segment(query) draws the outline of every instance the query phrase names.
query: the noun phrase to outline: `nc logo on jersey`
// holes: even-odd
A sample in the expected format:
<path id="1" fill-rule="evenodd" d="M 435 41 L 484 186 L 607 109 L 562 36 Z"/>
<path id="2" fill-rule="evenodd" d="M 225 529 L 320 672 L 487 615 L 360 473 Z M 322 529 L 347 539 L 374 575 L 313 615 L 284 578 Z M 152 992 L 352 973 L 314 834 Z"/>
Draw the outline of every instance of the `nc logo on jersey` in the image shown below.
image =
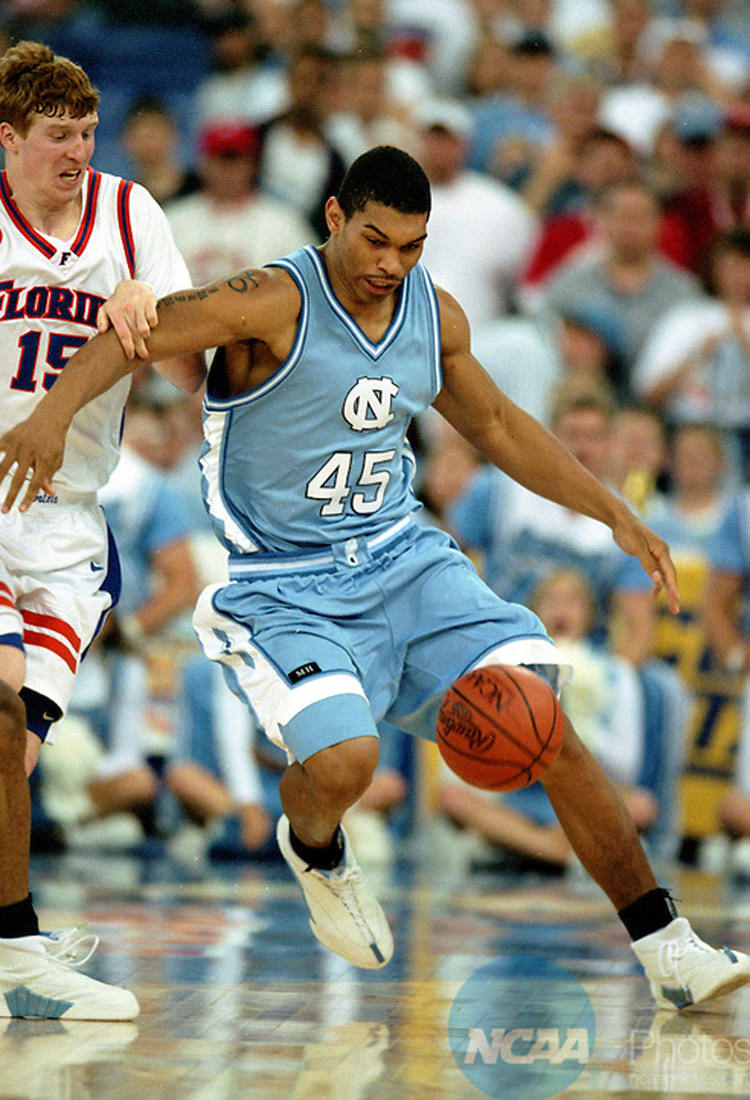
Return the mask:
<path id="1" fill-rule="evenodd" d="M 391 407 L 393 399 L 400 389 L 391 378 L 383 377 L 375 379 L 364 377 L 358 379 L 345 398 L 343 409 L 343 415 L 350 426 L 357 431 L 380 429 L 389 423 L 394 417 Z"/>

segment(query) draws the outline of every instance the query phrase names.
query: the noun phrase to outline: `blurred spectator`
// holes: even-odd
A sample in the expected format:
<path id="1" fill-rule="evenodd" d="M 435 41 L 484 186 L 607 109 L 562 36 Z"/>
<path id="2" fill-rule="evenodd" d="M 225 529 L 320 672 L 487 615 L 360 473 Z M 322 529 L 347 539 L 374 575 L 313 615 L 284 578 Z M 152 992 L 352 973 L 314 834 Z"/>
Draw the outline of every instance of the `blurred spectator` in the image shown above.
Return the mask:
<path id="1" fill-rule="evenodd" d="M 255 22 L 257 36 L 259 59 L 269 64 L 283 68 L 292 44 L 294 31 L 290 14 L 290 6 L 287 0 L 240 0 L 240 10 L 248 9 Z"/>
<path id="2" fill-rule="evenodd" d="M 581 739 L 618 786 L 636 827 L 643 832 L 654 822 L 658 809 L 654 794 L 638 785 L 645 748 L 644 696 L 637 673 L 628 662 L 589 642 L 587 635 L 593 612 L 592 594 L 583 575 L 572 569 L 553 569 L 538 585 L 532 603 L 548 632 L 575 668 L 573 679 L 560 690 L 563 704 Z M 438 806 L 456 825 L 475 830 L 495 848 L 506 849 L 531 861 L 526 867 L 538 869 L 567 866 L 573 854 L 540 782 L 519 790 L 497 794 L 477 790 L 452 777 L 445 769 L 442 774 Z"/>
<path id="3" fill-rule="evenodd" d="M 617 488 L 632 508 L 644 516 L 650 516 L 653 508 L 659 508 L 666 476 L 667 458 L 666 428 L 663 419 L 657 411 L 649 407 L 630 404 L 620 407 L 613 416 L 611 458 L 609 478 L 612 485 Z"/>
<path id="4" fill-rule="evenodd" d="M 670 491 L 655 502 L 647 515 L 649 524 L 668 541 L 676 568 L 681 597 L 680 616 L 671 615 L 661 597 L 655 603 L 638 570 L 626 569 L 621 600 L 632 618 L 651 623 L 652 653 L 673 667 L 690 694 L 691 708 L 685 728 L 684 771 L 680 782 L 682 857 L 692 861 L 705 838 L 716 834 L 719 828 L 718 806 L 732 770 L 732 751 L 738 737 L 740 677 L 729 674 L 708 643 L 703 620 L 709 562 L 729 501 L 723 488 L 724 458 L 719 434 L 709 425 L 693 424 L 675 430 L 669 448 Z"/>
<path id="5" fill-rule="evenodd" d="M 291 0 L 289 16 L 291 36 L 290 51 L 297 52 L 306 48 L 325 50 L 328 44 L 332 12 L 331 5 L 325 0 Z"/>
<path id="6" fill-rule="evenodd" d="M 261 146 L 259 169 L 259 183 L 266 191 L 295 208 L 300 216 L 310 224 L 319 240 L 324 240 L 328 235 L 323 208 L 328 197 L 336 193 L 345 173 L 345 166 L 342 156 L 325 135 L 325 123 L 329 111 L 333 59 L 320 49 L 304 48 L 290 60 L 288 75 L 290 105 L 286 111 L 264 123 L 260 128 Z"/>
<path id="7" fill-rule="evenodd" d="M 277 114 L 287 107 L 288 95 L 284 70 L 279 63 L 263 58 L 257 21 L 246 9 L 231 8 L 218 10 L 207 24 L 210 40 L 214 71 L 200 83 L 196 91 L 196 111 L 200 129 L 214 120 L 233 121 L 257 124 Z"/>
<path id="8" fill-rule="evenodd" d="M 646 169 L 647 176 L 659 196 L 666 218 L 678 222 L 684 255 L 672 255 L 674 259 L 703 277 L 709 248 L 719 231 L 706 203 L 706 194 L 715 175 L 717 144 L 724 122 L 724 112 L 717 104 L 703 96 L 697 95 L 686 98 L 656 135 L 653 152 Z"/>
<path id="9" fill-rule="evenodd" d="M 747 674 L 750 669 L 750 636 L 744 599 L 750 578 L 750 489 L 744 487 L 732 500 L 709 547 L 712 571 L 707 586 L 704 613 L 707 638 L 727 672 Z"/>
<path id="10" fill-rule="evenodd" d="M 567 309 L 552 319 L 541 316 L 517 316 L 503 318 L 477 327 L 472 338 L 473 352 L 496 383 L 511 399 L 544 423 L 548 425 L 553 407 L 562 390 L 569 394 L 598 392 L 604 394 L 612 405 L 627 399 L 630 393 L 629 380 L 623 367 L 623 335 L 617 317 L 593 305 L 579 305 Z"/>
<path id="11" fill-rule="evenodd" d="M 597 197 L 614 184 L 637 178 L 640 174 L 639 164 L 631 148 L 621 137 L 607 129 L 596 127 L 586 135 L 576 156 L 571 176 L 560 190 L 560 197 L 565 199 L 565 209 L 558 213 L 546 215 L 523 278 L 519 294 L 525 309 L 537 308 L 545 285 L 552 276 L 562 270 L 561 265 L 572 259 L 595 253 L 598 247 L 601 224 L 596 212 Z M 681 214 L 662 209 L 659 217 L 658 251 L 664 257 L 683 267 L 690 267 L 692 256 L 686 228 Z"/>
<path id="12" fill-rule="evenodd" d="M 484 101 L 505 91 L 508 79 L 508 48 L 506 42 L 491 34 L 484 34 L 480 39 L 470 59 L 465 85 L 465 90 L 470 106 L 479 108 Z"/>
<path id="13" fill-rule="evenodd" d="M 599 86 L 592 79 L 582 76 L 561 76 L 552 83 L 550 90 L 549 114 L 554 126 L 554 136 L 550 143 L 535 150 L 524 176 L 515 176 L 523 197 L 538 214 L 547 217 L 578 206 L 585 191 L 579 179 L 579 161 L 586 148 L 589 136 L 596 130 L 600 92 Z"/>
<path id="14" fill-rule="evenodd" d="M 692 267 L 703 276 L 710 257 L 711 249 L 720 233 L 732 228 L 750 227 L 750 104 L 737 103 L 726 111 L 718 122 L 712 122 L 708 116 L 703 125 L 703 135 L 698 127 L 697 142 L 693 142 L 687 156 L 683 153 L 677 166 L 683 175 L 668 201 L 668 209 L 682 219 L 689 244 Z"/>
<path id="15" fill-rule="evenodd" d="M 684 99 L 698 93 L 717 103 L 726 104 L 745 79 L 746 73 L 729 73 L 709 51 L 706 32 L 699 22 L 684 18 L 654 18 L 639 37 L 638 48 L 646 70 L 646 80 L 612 87 L 604 94 L 601 111 L 601 121 L 627 139 L 640 154 L 647 157 L 651 154 L 656 135 L 660 127 L 680 105 Z"/>
<path id="16" fill-rule="evenodd" d="M 680 617 L 671 616 L 662 598 L 654 603 L 650 583 L 641 570 L 633 569 L 626 563 L 621 580 L 620 606 L 626 609 L 629 620 L 640 624 L 639 636 L 647 642 L 641 660 L 652 654 L 676 667 L 690 691 L 699 691 L 701 683 L 708 686 L 715 667 L 705 649 L 700 622 L 709 551 L 727 503 L 723 490 L 724 458 L 720 437 L 711 426 L 698 424 L 678 429 L 670 442 L 668 456 L 670 487 L 667 493 L 651 497 L 647 513 L 648 523 L 667 540 L 676 565 L 681 595 Z M 709 689 L 718 696 L 715 683 Z"/>
<path id="17" fill-rule="evenodd" d="M 661 646 L 671 646 L 697 698 L 688 744 L 686 773 L 683 780 L 685 858 L 696 859 L 703 842 L 723 826 L 731 829 L 732 809 L 741 810 L 750 772 L 738 771 L 738 767 L 747 757 L 747 671 L 750 666 L 750 633 L 744 606 L 749 572 L 750 492 L 746 489 L 727 498 L 720 493 L 721 471 L 720 442 L 714 430 L 697 425 L 682 427 L 675 436 L 684 453 L 674 450 L 674 485 L 698 486 L 680 494 L 688 500 L 695 494 L 697 504 L 691 511 L 683 505 L 672 519 L 672 534 L 683 606 L 678 620 L 662 611 L 660 616 Z M 687 572 L 683 559 L 692 548 L 688 536 L 692 535 L 693 569 Z M 668 525 L 659 532 L 669 537 Z M 729 817 L 723 819 L 725 803 Z M 681 519 L 683 538 L 679 537 Z"/>
<path id="18" fill-rule="evenodd" d="M 746 699 L 743 714 L 743 723 L 736 758 L 732 783 L 722 799 L 718 810 L 719 822 L 731 839 L 745 841 L 745 855 L 743 859 L 736 860 L 734 868 L 747 876 L 748 871 L 747 850 L 747 839 L 750 835 L 750 722 L 748 716 L 747 700 Z"/>
<path id="19" fill-rule="evenodd" d="M 344 0 L 335 28 L 334 48 L 347 53 L 362 52 L 366 54 L 383 50 L 386 44 L 386 0 Z"/>
<path id="20" fill-rule="evenodd" d="M 724 431 L 735 474 L 747 479 L 750 454 L 750 231 L 749 227 L 729 231 L 720 237 L 713 249 L 709 272 L 714 294 L 674 308 L 663 315 L 649 337 L 635 371 L 634 384 L 645 400 L 662 410 L 671 423 L 679 424 L 694 421 L 708 421 Z"/>
<path id="21" fill-rule="evenodd" d="M 257 173 L 259 139 L 257 131 L 245 124 L 219 122 L 208 125 L 201 134 L 199 171 L 203 185 L 199 192 L 170 203 L 166 211 L 177 245 L 185 259 L 195 284 L 200 285 L 242 268 L 259 266 L 310 241 L 314 234 L 292 207 L 257 189 Z"/>
<path id="22" fill-rule="evenodd" d="M 470 57 L 478 36 L 478 25 L 472 6 L 464 0 L 388 0 L 386 20 L 389 50 L 407 54 L 424 66 L 430 75 L 436 91 L 439 95 L 455 95 L 463 88 Z"/>
<path id="23" fill-rule="evenodd" d="M 495 0 L 492 24 L 494 30 L 510 40 L 528 32 L 543 32 L 561 53 L 567 53 L 574 45 L 580 35 L 597 31 L 607 25 L 609 18 L 608 0 Z M 487 8 L 493 7 L 491 0 L 487 0 Z"/>
<path id="24" fill-rule="evenodd" d="M 430 512 L 430 522 L 445 526 L 447 514 L 452 505 L 463 494 L 482 463 L 480 455 L 443 417 L 436 417 L 431 429 L 425 455 L 421 464 L 419 491 L 420 498 Z"/>
<path id="25" fill-rule="evenodd" d="M 285 755 L 260 734 L 245 702 L 230 691 L 219 666 L 201 656 L 186 660 L 182 670 L 177 745 L 164 775 L 167 784 L 193 828 L 178 828 L 169 842 L 168 849 L 173 856 L 186 862 L 211 854 L 227 858 L 257 858 L 277 855 L 273 826 L 281 813 L 279 782 L 286 763 Z"/>
<path id="26" fill-rule="evenodd" d="M 622 333 L 623 355 L 626 370 L 630 370 L 656 323 L 670 307 L 698 296 L 701 287 L 693 275 L 678 268 L 659 254 L 657 247 L 660 228 L 660 210 L 652 189 L 643 182 L 634 179 L 616 182 L 605 188 L 597 198 L 596 208 L 600 235 L 599 248 L 594 254 L 572 259 L 547 285 L 542 300 L 544 308 L 558 314 L 574 308 L 595 308 L 618 322 Z"/>
<path id="27" fill-rule="evenodd" d="M 626 555 L 615 545 L 608 527 L 593 519 L 573 513 L 551 501 L 543 500 L 493 468 L 481 467 L 447 513 L 451 530 L 465 549 L 483 556 L 486 581 L 505 599 L 528 604 L 537 585 L 552 568 L 570 567 L 582 572 L 594 593 L 597 638 L 604 635 L 612 622 L 613 612 L 620 612 L 618 593 Z M 606 481 L 610 460 L 612 405 L 597 391 L 564 397 L 552 413 L 551 429 L 578 460 L 597 477 Z M 618 646 L 624 654 L 644 649 L 640 639 L 631 636 L 635 629 L 625 619 L 618 627 Z"/>
<path id="28" fill-rule="evenodd" d="M 127 409 L 120 461 L 99 497 L 118 548 L 123 580 L 121 600 L 115 613 L 110 614 L 100 643 L 82 667 L 80 683 L 71 702 L 71 711 L 87 720 L 102 741 L 104 753 L 87 785 L 90 813 L 69 836 L 74 844 L 95 843 L 100 834 L 98 819 L 126 811 L 142 814 L 153 805 L 158 789 L 157 776 L 147 761 L 148 648 L 180 613 L 192 610 L 198 595 L 198 582 L 189 546 L 190 527 L 179 497 L 147 456 L 161 431 L 162 407 L 134 397 Z"/>
<path id="29" fill-rule="evenodd" d="M 173 199 L 194 193 L 200 186 L 200 177 L 182 164 L 177 155 L 179 136 L 176 121 L 164 103 L 158 98 L 151 96 L 143 96 L 134 101 L 127 114 L 122 135 L 122 143 L 127 153 L 131 166 L 129 177 L 146 187 L 159 203 L 163 204 Z"/>
<path id="30" fill-rule="evenodd" d="M 546 324 L 539 318 L 524 316 L 508 316 L 489 322 L 475 329 L 472 336 L 472 352 L 504 393 L 541 422 L 548 424 L 556 393 L 562 380 L 564 369 L 561 361 L 555 326 Z"/>
<path id="31" fill-rule="evenodd" d="M 337 89 L 338 107 L 328 117 L 325 124 L 325 134 L 342 155 L 347 166 L 362 153 L 376 145 L 393 145 L 414 154 L 417 146 L 416 132 L 405 111 L 389 98 L 387 87 L 387 61 L 383 54 L 359 52 L 341 57 L 337 63 Z"/>
<path id="32" fill-rule="evenodd" d="M 628 378 L 623 366 L 623 333 L 616 317 L 594 305 L 580 305 L 562 310 L 556 329 L 556 339 L 562 371 L 560 385 L 570 390 L 606 390 L 611 396 L 613 403 L 627 399 L 629 392 Z"/>
<path id="33" fill-rule="evenodd" d="M 471 123 L 469 114 L 460 102 L 452 100 L 433 100 L 424 104 L 418 116 L 421 137 L 419 159 L 430 181 L 432 190 L 432 209 L 422 259 L 436 283 L 456 296 L 462 305 L 473 328 L 508 311 L 518 275 L 526 261 L 536 227 L 536 219 L 525 203 L 503 183 L 464 167 Z"/>
<path id="34" fill-rule="evenodd" d="M 554 125 L 548 113 L 550 87 L 557 71 L 557 61 L 553 45 L 547 36 L 537 31 L 524 31 L 511 41 L 508 52 L 506 89 L 482 100 L 473 107 L 474 124 L 469 155 L 469 166 L 475 170 L 493 173 L 508 182 L 513 182 L 523 170 L 533 152 L 553 140 Z"/>
<path id="35" fill-rule="evenodd" d="M 611 17 L 608 23 L 579 33 L 570 45 L 571 51 L 590 73 L 607 86 L 631 85 L 647 78 L 647 70 L 639 49 L 641 37 L 650 19 L 652 10 L 649 0 L 610 0 Z"/>
<path id="36" fill-rule="evenodd" d="M 673 71 L 672 80 L 681 69 L 686 80 L 691 79 L 699 85 L 699 89 L 719 103 L 727 96 L 740 94 L 750 75 L 750 61 L 746 52 L 725 29 L 725 34 L 716 33 L 720 9 L 727 6 L 725 0 L 681 0 L 681 13 L 677 15 L 658 16 L 651 20 L 641 40 L 642 50 L 651 61 L 656 55 L 664 65 L 663 49 L 680 42 L 683 46 L 666 62 Z M 685 42 L 694 42 L 700 52 L 700 63 L 696 65 L 694 56 L 684 49 Z"/>

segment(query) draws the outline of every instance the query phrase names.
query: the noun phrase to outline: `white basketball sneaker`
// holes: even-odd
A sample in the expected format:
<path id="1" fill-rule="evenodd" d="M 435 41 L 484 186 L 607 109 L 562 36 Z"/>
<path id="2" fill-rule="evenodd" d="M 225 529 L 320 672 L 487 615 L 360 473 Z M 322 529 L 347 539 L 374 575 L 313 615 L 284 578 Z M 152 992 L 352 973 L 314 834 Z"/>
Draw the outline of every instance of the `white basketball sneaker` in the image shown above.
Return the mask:
<path id="1" fill-rule="evenodd" d="M 699 1004 L 750 983 L 750 957 L 740 952 L 724 947 L 715 949 L 697 937 L 686 918 L 676 918 L 663 928 L 633 942 L 632 947 L 649 979 L 652 993 L 659 1007 L 676 1010 Z"/>
<path id="2" fill-rule="evenodd" d="M 0 940 L 0 1017 L 35 1017 L 49 1019 L 115 1021 L 133 1020 L 139 1013 L 139 1005 L 134 995 L 123 988 L 106 984 L 76 972 L 74 968 L 82 965 L 91 957 L 99 942 L 97 935 L 74 928 L 67 932 L 45 933 L 30 936 Z"/>
<path id="3" fill-rule="evenodd" d="M 301 885 L 310 914 L 310 927 L 315 937 L 326 947 L 359 967 L 374 969 L 384 966 L 391 958 L 393 951 L 393 941 L 390 929 L 380 904 L 363 883 L 360 868 L 353 855 L 349 841 L 343 828 L 344 853 L 340 864 L 332 870 L 321 870 L 310 866 L 294 852 L 290 842 L 290 827 L 288 818 L 284 814 L 277 824 L 277 840 L 283 856 Z"/>

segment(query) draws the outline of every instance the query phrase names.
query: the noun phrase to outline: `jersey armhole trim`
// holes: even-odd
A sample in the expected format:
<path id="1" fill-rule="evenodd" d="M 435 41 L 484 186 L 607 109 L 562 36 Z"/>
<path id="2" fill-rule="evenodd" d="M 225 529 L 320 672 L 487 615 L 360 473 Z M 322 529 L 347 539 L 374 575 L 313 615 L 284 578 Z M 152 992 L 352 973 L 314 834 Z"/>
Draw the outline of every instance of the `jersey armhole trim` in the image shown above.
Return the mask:
<path id="1" fill-rule="evenodd" d="M 293 264 L 283 258 L 265 266 L 282 268 L 292 277 L 300 293 L 301 299 L 301 306 L 294 343 L 288 356 L 265 382 L 247 393 L 224 399 L 206 396 L 203 401 L 206 410 L 218 411 L 248 405 L 261 399 L 278 387 L 289 375 L 297 364 L 302 354 L 307 334 L 309 319 L 309 295 L 298 270 Z"/>
<path id="2" fill-rule="evenodd" d="M 432 345 L 434 385 L 435 389 L 434 396 L 437 397 L 443 386 L 443 375 L 441 361 L 441 351 L 442 345 L 440 311 L 436 292 L 431 277 L 426 269 L 420 263 L 417 268 L 421 273 L 427 296 L 432 324 Z"/>
<path id="3" fill-rule="evenodd" d="M 122 179 L 118 185 L 117 200 L 117 221 L 130 278 L 134 278 L 136 265 L 134 241 L 131 221 L 130 206 L 130 200 L 133 184 Z"/>

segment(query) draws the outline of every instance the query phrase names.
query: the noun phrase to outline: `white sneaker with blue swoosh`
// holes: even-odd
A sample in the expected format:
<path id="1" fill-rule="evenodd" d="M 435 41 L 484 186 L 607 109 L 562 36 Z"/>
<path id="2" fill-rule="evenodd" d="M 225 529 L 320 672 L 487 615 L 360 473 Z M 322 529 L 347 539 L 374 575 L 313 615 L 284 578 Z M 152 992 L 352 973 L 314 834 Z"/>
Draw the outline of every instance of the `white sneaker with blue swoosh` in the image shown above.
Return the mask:
<path id="1" fill-rule="evenodd" d="M 77 972 L 75 968 L 84 964 L 91 956 L 99 943 L 97 935 L 74 928 L 66 932 L 44 933 L 25 937 L 0 939 L 0 1017 L 39 1018 L 73 1020 L 126 1021 L 136 1018 L 139 1013 L 139 1005 L 134 995 L 126 989 L 104 983 Z"/>
<path id="2" fill-rule="evenodd" d="M 686 919 L 681 917 L 675 919 L 663 928 L 633 942 L 632 947 L 643 967 L 649 980 L 652 993 L 659 1007 L 676 1010 L 702 1004 L 709 999 L 723 995 L 750 983 L 750 956 L 724 947 L 716 950 L 697 936 Z"/>
<path id="3" fill-rule="evenodd" d="M 291 846 L 289 820 L 284 814 L 277 824 L 277 839 L 282 854 L 301 886 L 310 914 L 310 927 L 315 937 L 327 948 L 357 966 L 370 969 L 380 968 L 390 960 L 393 952 L 393 939 L 387 920 L 379 903 L 366 887 L 343 827 L 344 853 L 340 864 L 332 870 L 320 870 L 310 866 L 294 852 Z"/>

